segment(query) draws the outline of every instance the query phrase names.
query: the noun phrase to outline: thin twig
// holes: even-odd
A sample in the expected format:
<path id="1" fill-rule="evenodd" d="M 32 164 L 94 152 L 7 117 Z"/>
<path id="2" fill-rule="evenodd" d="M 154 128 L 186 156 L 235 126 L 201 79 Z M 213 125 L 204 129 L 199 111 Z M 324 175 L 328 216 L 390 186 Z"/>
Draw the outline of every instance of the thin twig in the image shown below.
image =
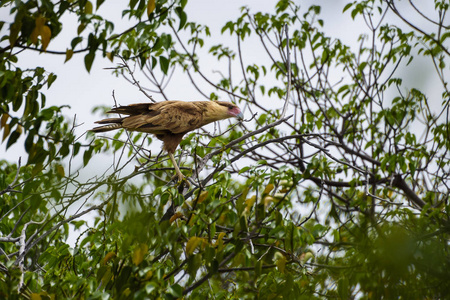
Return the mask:
<path id="1" fill-rule="evenodd" d="M 127 63 L 124 58 L 120 57 L 122 61 L 123 65 L 128 71 L 132 79 L 134 85 L 135 85 L 138 87 L 139 91 L 143 93 L 150 101 L 155 102 L 156 102 L 152 97 L 151 95 L 147 94 L 147 93 L 144 88 L 142 88 L 139 82 L 134 76 L 134 70 L 133 72 Z"/>
<path id="2" fill-rule="evenodd" d="M 289 42 L 288 25 L 286 24 L 284 25 L 284 29 L 286 36 L 286 42 L 287 70 L 287 81 L 288 79 L 287 85 L 286 98 L 280 118 L 281 119 L 283 119 L 287 111 L 288 106 L 290 98 L 291 84 L 291 72 L 290 55 Z"/>

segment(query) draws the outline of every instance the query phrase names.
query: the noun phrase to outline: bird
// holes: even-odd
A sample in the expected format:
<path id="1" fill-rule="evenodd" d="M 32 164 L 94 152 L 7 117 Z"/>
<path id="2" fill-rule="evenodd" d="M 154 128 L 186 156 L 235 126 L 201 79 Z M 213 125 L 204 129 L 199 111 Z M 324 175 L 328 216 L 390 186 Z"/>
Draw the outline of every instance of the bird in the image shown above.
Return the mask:
<path id="1" fill-rule="evenodd" d="M 243 114 L 239 107 L 231 102 L 221 101 L 182 101 L 172 100 L 152 103 L 139 103 L 116 107 L 107 112 L 123 115 L 116 118 L 108 118 L 94 122 L 103 125 L 93 128 L 89 131 L 96 133 L 109 131 L 123 128 L 129 131 L 135 131 L 153 134 L 157 138 L 163 142 L 162 150 L 166 150 L 175 169 L 176 176 L 180 183 L 184 178 L 174 158 L 174 154 L 184 135 L 189 132 L 213 122 L 234 117 L 240 120 L 243 120 Z"/>

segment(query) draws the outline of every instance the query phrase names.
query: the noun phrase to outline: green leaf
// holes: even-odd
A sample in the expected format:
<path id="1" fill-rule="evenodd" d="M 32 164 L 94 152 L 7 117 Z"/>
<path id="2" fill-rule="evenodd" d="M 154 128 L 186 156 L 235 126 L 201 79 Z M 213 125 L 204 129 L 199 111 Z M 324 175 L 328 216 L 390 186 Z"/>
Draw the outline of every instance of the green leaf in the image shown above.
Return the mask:
<path id="1" fill-rule="evenodd" d="M 30 131 L 25 141 L 25 144 L 24 144 L 26 152 L 29 153 L 33 145 L 35 134 L 35 132 L 34 131 Z"/>
<path id="2" fill-rule="evenodd" d="M 57 77 L 54 73 L 50 73 L 48 76 L 47 81 L 47 87 L 50 88 L 52 84 L 57 78 Z"/>
<path id="3" fill-rule="evenodd" d="M 349 280 L 344 275 L 338 282 L 338 293 L 340 297 L 340 299 L 349 299 Z"/>
<path id="4" fill-rule="evenodd" d="M 184 11 L 182 7 L 179 7 L 175 8 L 175 11 L 180 20 L 180 25 L 179 23 L 178 31 L 179 31 L 184 28 L 185 25 L 187 21 L 187 15 Z"/>
<path id="5" fill-rule="evenodd" d="M 6 149 L 7 149 L 15 143 L 16 143 L 17 139 L 20 137 L 21 133 L 17 130 L 16 130 L 10 134 L 6 147 Z"/>
<path id="6" fill-rule="evenodd" d="M 168 289 L 169 294 L 177 298 L 181 298 L 183 295 L 183 289 L 179 284 L 175 284 L 171 286 Z"/>
<path id="7" fill-rule="evenodd" d="M 97 0 L 96 3 L 96 8 L 99 9 L 99 7 L 103 4 L 105 0 Z"/>
<path id="8" fill-rule="evenodd" d="M 148 283 L 145 286 L 145 290 L 147 294 L 151 294 L 154 290 L 156 290 L 157 287 L 156 283 L 152 282 Z"/>
<path id="9" fill-rule="evenodd" d="M 90 72 L 95 56 L 95 52 L 89 52 L 85 57 L 84 59 L 85 65 L 87 71 Z"/>
<path id="10" fill-rule="evenodd" d="M 134 8 L 136 5 L 138 1 L 139 0 L 130 0 L 129 3 L 129 7 L 130 9 L 134 9 Z"/>
<path id="11" fill-rule="evenodd" d="M 262 269 L 262 260 L 258 260 L 255 265 L 255 277 L 257 278 L 261 275 Z"/>
<path id="12" fill-rule="evenodd" d="M 72 49 L 76 49 L 75 48 L 79 43 L 83 41 L 83 38 L 81 37 L 77 37 L 73 39 L 72 38 L 71 45 Z M 66 53 L 66 59 L 67 57 L 67 51 Z"/>
<path id="13" fill-rule="evenodd" d="M 93 151 L 93 147 L 89 147 L 89 149 L 84 152 L 83 157 L 83 164 L 86 166 L 91 158 L 92 156 Z"/>
<path id="14" fill-rule="evenodd" d="M 246 166 L 244 167 L 239 170 L 239 174 L 245 173 L 247 171 L 251 168 L 250 166 Z"/>
<path id="15" fill-rule="evenodd" d="M 73 50 L 71 49 L 67 49 L 66 52 L 66 57 L 64 62 L 66 62 L 70 60 L 72 58 L 73 54 Z"/>
<path id="16" fill-rule="evenodd" d="M 159 59 L 160 67 L 163 73 L 167 75 L 169 66 L 169 61 L 166 57 L 162 56 L 160 56 Z"/>
<path id="17" fill-rule="evenodd" d="M 350 7 L 352 7 L 354 3 L 350 3 L 346 4 L 343 10 L 343 12 L 347 11 Z"/>
<path id="18" fill-rule="evenodd" d="M 202 259 L 201 255 L 192 255 L 188 257 L 187 266 L 187 271 L 190 276 L 194 278 L 198 271 L 198 270 L 202 265 Z"/>

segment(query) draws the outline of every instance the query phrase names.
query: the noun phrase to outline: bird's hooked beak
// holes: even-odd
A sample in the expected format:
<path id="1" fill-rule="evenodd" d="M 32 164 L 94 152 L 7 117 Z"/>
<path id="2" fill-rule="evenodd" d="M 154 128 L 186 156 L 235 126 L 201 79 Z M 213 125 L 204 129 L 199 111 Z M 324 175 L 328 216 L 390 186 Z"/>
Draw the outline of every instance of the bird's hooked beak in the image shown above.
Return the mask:
<path id="1" fill-rule="evenodd" d="M 243 120 L 244 116 L 242 112 L 239 107 L 235 106 L 233 108 L 228 110 L 228 115 L 236 118 L 240 120 Z"/>

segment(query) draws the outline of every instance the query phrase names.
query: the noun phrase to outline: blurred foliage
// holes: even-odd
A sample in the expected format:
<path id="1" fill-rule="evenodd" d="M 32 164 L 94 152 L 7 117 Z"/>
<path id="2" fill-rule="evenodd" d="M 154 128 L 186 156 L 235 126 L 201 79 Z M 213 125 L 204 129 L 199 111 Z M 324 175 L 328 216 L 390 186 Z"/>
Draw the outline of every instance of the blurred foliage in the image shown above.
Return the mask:
<path id="1" fill-rule="evenodd" d="M 443 21 L 449 4 L 435 0 L 436 20 L 424 19 L 432 29 L 423 30 L 396 6 L 399 1 L 356 0 L 342 7 L 344 15 L 355 22 L 364 20 L 368 28 L 356 28 L 358 47 L 352 47 L 326 34 L 320 5 L 303 8 L 288 0 L 278 1 L 271 13 L 253 12 L 244 6 L 238 18 L 223 25 L 222 34 L 236 37 L 237 46 L 217 44 L 208 27 L 189 21 L 184 9 L 188 0 L 130 0 L 122 15 L 135 25 L 120 33 L 115 32 L 113 23 L 103 18 L 97 9 L 108 6 L 112 1 L 2 1 L 0 10 L 9 10 L 15 20 L 9 24 L 0 21 L 2 36 L 0 50 L 0 103 L 2 139 L 7 148 L 22 140 L 28 157 L 25 163 L 0 160 L 0 297 L 38 299 L 174 299 L 178 298 L 251 299 L 381 299 L 444 299 L 450 290 L 449 219 L 449 94 L 447 89 L 449 32 Z M 87 137 L 84 145 L 73 133 L 76 124 L 63 116 L 64 105 L 47 107 L 44 88 L 50 88 L 57 76 L 41 67 L 24 70 L 20 69 L 20 52 L 37 51 L 47 55 L 62 55 L 69 61 L 73 55 L 83 55 L 87 72 L 93 69 L 96 56 L 121 61 L 113 72 L 141 88 L 134 75 L 169 77 L 177 67 L 207 97 L 213 100 L 232 99 L 245 111 L 248 120 L 239 126 L 219 124 L 213 134 L 201 130 L 186 136 L 180 149 L 182 171 L 193 181 L 190 188 L 170 184 L 171 170 L 167 159 L 146 150 L 153 137 L 119 131 L 111 139 Z M 425 91 L 408 87 L 397 70 L 421 74 L 411 63 L 419 58 L 433 63 L 441 97 L 437 110 Z M 67 14 L 77 16 L 77 33 L 65 51 L 52 49 L 52 41 L 63 32 L 62 18 Z M 257 42 L 269 60 L 245 64 L 245 44 Z M 202 63 L 205 51 L 225 67 L 218 77 L 209 75 Z M 102 175 L 95 164 L 106 155 L 114 163 Z M 90 179 L 82 179 L 81 172 L 95 169 Z M 164 97 L 164 87 L 157 79 L 153 83 Z M 388 22 L 387 13 L 407 28 Z M 287 113 L 271 107 L 281 107 L 287 102 Z M 74 160 L 83 161 L 79 169 L 74 168 Z M 234 67 L 241 71 L 240 77 L 231 71 Z M 141 67 L 132 72 L 129 63 Z"/>

